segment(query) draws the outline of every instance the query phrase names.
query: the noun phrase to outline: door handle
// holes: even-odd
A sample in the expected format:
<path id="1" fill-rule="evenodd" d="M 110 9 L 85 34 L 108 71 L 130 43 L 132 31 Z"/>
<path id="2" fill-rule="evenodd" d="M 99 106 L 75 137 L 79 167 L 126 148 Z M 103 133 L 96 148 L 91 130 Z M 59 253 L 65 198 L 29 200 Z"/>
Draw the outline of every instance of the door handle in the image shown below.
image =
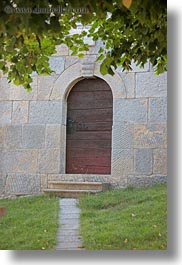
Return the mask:
<path id="1" fill-rule="evenodd" d="M 68 117 L 67 120 L 67 133 L 70 134 L 74 132 L 75 130 L 75 125 L 76 125 L 75 121 Z"/>

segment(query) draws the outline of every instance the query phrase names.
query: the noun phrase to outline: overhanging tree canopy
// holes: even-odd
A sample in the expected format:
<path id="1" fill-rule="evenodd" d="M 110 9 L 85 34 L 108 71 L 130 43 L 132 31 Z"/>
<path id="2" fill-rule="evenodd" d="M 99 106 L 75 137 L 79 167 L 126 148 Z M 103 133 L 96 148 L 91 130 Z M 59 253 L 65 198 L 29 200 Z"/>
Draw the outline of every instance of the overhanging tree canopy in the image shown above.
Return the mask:
<path id="1" fill-rule="evenodd" d="M 131 69 L 131 61 L 142 67 L 148 60 L 152 63 L 157 74 L 164 72 L 167 68 L 167 45 L 166 41 L 167 21 L 167 0 L 118 0 L 112 1 L 108 0 L 104 1 L 82 0 L 75 1 L 69 0 L 43 0 L 39 1 L 7 0 L 1 1 L 0 14 L 0 68 L 4 74 L 8 72 L 8 80 L 13 82 L 17 85 L 21 84 L 28 90 L 32 89 L 30 85 L 32 81 L 31 74 L 34 71 L 40 74 L 48 74 L 52 72 L 49 66 L 49 57 L 56 52 L 56 45 L 66 43 L 73 53 L 83 57 L 83 51 L 88 49 L 88 45 L 83 42 L 83 37 L 86 36 L 92 37 L 94 41 L 101 39 L 105 45 L 105 48 L 100 48 L 98 60 L 102 61 L 100 70 L 102 74 L 113 74 L 113 68 L 121 65 L 124 71 Z M 83 31 L 81 33 L 70 36 L 70 30 L 77 27 L 77 22 L 81 22 L 84 25 L 90 25 L 89 32 Z"/>

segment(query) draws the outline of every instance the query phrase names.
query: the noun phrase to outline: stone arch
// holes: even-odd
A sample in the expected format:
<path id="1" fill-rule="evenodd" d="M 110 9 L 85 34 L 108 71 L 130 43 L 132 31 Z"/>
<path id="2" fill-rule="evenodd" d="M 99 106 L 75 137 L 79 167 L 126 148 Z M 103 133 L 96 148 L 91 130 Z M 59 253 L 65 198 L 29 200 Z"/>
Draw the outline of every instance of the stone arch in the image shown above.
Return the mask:
<path id="1" fill-rule="evenodd" d="M 119 99 L 126 98 L 127 96 L 125 85 L 120 75 L 116 71 L 114 77 L 108 74 L 103 76 L 100 72 L 100 63 L 86 61 L 86 63 L 76 63 L 67 68 L 63 73 L 59 76 L 54 85 L 50 96 L 50 100 L 59 101 L 62 107 L 61 132 L 61 144 L 62 148 L 61 153 L 61 158 L 60 173 L 65 175 L 66 167 L 65 169 L 66 161 L 66 130 L 67 108 L 67 98 L 73 86 L 79 81 L 86 78 L 91 78 L 98 77 L 102 79 L 110 86 L 113 96 L 113 109 L 114 107 L 114 100 Z M 113 110 L 113 117 L 114 115 L 114 108 Z M 111 166 L 111 173 L 112 171 L 112 164 Z M 112 139 L 115 138 L 114 134 Z"/>
<path id="2" fill-rule="evenodd" d="M 124 83 L 122 79 L 118 73 L 116 71 L 114 76 L 112 76 L 108 74 L 103 76 L 100 72 L 100 64 L 98 63 L 94 63 L 93 67 L 90 72 L 89 75 L 84 72 L 83 68 L 83 64 L 79 63 L 75 63 L 77 64 L 72 65 L 65 70 L 59 77 L 54 84 L 50 98 L 50 100 L 65 100 L 71 89 L 78 81 L 84 78 L 87 78 L 98 77 L 106 81 L 111 88 L 113 94 L 113 98 L 126 98 L 126 91 Z"/>

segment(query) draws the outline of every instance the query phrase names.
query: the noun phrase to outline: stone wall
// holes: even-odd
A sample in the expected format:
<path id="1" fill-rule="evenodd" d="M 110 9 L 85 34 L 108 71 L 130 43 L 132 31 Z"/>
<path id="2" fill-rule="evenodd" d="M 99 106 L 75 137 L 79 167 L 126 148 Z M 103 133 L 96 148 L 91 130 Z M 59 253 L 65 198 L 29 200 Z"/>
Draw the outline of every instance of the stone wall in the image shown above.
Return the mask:
<path id="1" fill-rule="evenodd" d="M 0 73 L 0 194 L 27 194 L 40 193 L 47 185 L 47 180 L 88 180 L 93 181 L 98 180 L 110 182 L 114 186 L 137 185 L 135 186 L 148 185 L 153 183 L 166 181 L 167 171 L 167 73 L 155 76 L 151 64 L 147 63 L 143 70 L 133 65 L 133 71 L 123 72 L 118 68 L 114 76 L 102 76 L 99 71 L 99 65 L 96 61 L 98 49 L 102 43 L 98 42 L 90 47 L 90 51 L 86 52 L 84 59 L 80 59 L 76 56 L 70 56 L 70 52 L 65 45 L 57 46 L 57 53 L 50 58 L 50 66 L 56 72 L 48 76 L 40 76 L 33 74 L 32 92 L 28 93 L 23 88 L 8 83 L 6 77 Z M 96 76 L 104 79 L 110 86 L 113 93 L 113 119 L 111 176 L 90 176 L 82 175 L 76 176 L 65 175 L 66 116 L 66 98 L 73 85 L 80 79 Z"/>

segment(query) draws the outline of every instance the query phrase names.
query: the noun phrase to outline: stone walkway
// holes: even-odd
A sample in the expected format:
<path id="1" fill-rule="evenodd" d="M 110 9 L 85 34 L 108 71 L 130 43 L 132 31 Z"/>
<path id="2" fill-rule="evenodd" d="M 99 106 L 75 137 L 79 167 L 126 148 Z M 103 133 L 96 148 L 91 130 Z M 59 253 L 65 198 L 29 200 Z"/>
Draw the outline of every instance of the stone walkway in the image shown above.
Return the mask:
<path id="1" fill-rule="evenodd" d="M 79 234 L 80 214 L 80 210 L 77 206 L 78 201 L 77 199 L 67 198 L 63 198 L 65 199 L 60 199 L 59 203 L 60 207 L 59 220 L 58 241 L 58 243 L 56 247 L 56 250 L 81 250 L 82 248 L 82 242 L 81 238 Z"/>

